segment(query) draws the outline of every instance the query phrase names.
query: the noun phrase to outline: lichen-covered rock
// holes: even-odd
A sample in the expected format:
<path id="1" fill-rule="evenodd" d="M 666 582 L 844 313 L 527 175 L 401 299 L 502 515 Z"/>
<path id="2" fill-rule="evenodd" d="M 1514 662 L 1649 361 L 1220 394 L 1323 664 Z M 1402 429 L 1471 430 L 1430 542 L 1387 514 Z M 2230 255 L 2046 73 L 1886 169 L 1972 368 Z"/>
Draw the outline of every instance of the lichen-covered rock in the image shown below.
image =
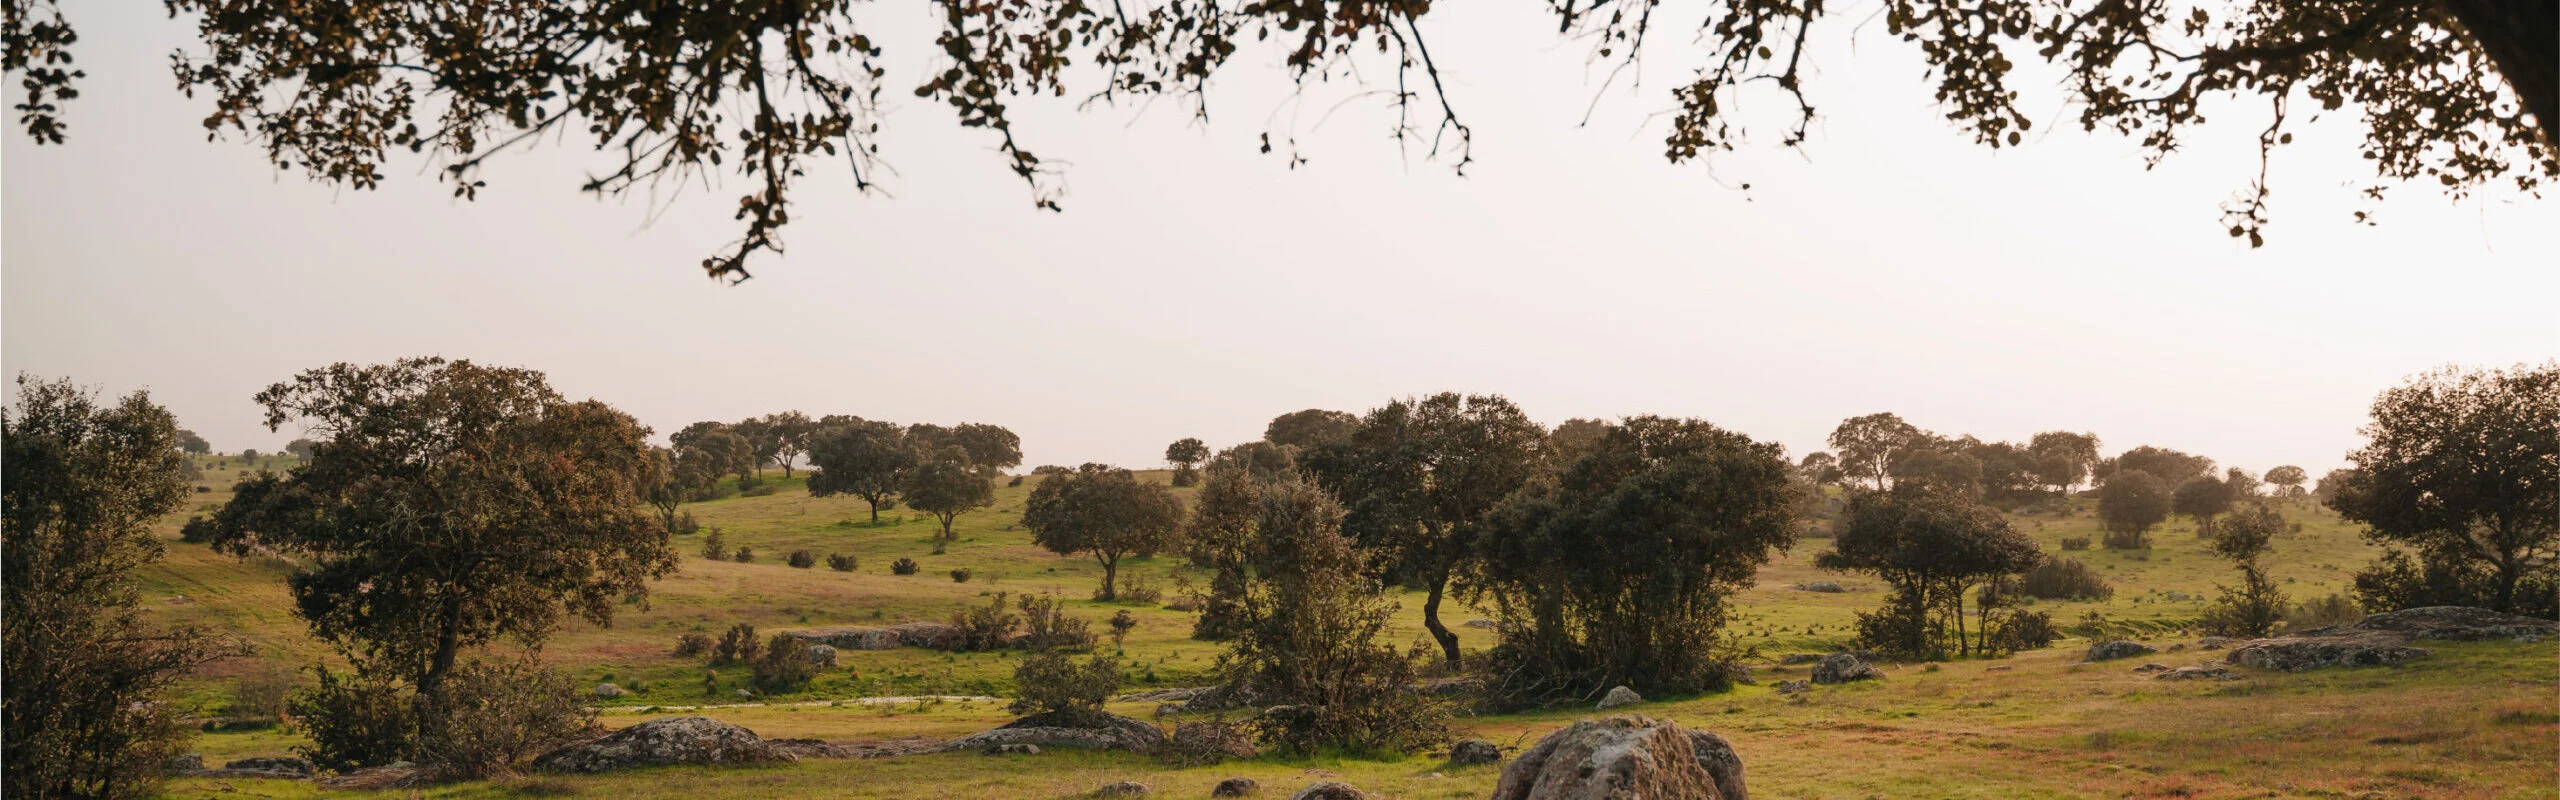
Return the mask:
<path id="1" fill-rule="evenodd" d="M 1165 733 L 1154 725 L 1130 718 L 1104 713 L 1082 714 L 1050 713 L 1021 718 L 1004 726 L 952 740 L 941 748 L 948 752 L 977 751 L 1003 744 L 1029 744 L 1047 748 L 1059 747 L 1120 750 L 1151 754 L 1166 742 Z"/>
<path id="2" fill-rule="evenodd" d="M 827 627 L 790 631 L 789 634 L 804 641 L 849 650 L 883 650 L 907 647 L 947 650 L 958 646 L 964 638 L 959 628 L 943 623 L 916 621 L 880 627 Z"/>
<path id="3" fill-rule="evenodd" d="M 1740 759 L 1721 737 L 1636 715 L 1620 715 L 1598 720 L 1584 720 L 1546 737 L 1506 766 L 1491 800 L 1615 800 L 1619 798 L 1646 798 L 1650 800 L 1747 800 Z"/>
<path id="4" fill-rule="evenodd" d="M 1643 702 L 1643 698 L 1628 687 L 1621 685 L 1610 689 L 1597 705 L 1597 710 L 1605 711 L 1626 706 L 1638 704 Z"/>
<path id="5" fill-rule="evenodd" d="M 1814 653 L 1794 653 L 1782 657 L 1779 663 L 1783 665 L 1795 665 L 1818 662 L 1825 658 L 1824 654 Z"/>
<path id="6" fill-rule="evenodd" d="M 643 766 L 683 764 L 700 765 L 727 765 L 797 761 L 796 757 L 769 744 L 748 729 L 702 716 L 681 716 L 650 720 L 598 737 L 561 747 L 536 758 L 534 768 L 552 772 L 597 773 Z"/>
<path id="7" fill-rule="evenodd" d="M 2226 668 L 2209 664 L 2180 667 L 2159 672 L 2154 678 L 2158 680 L 2199 680 L 2203 679 L 2222 680 L 2240 680 L 2239 676 Z"/>
<path id="8" fill-rule="evenodd" d="M 2133 668 L 2132 672 L 2143 674 L 2153 673 L 2166 671 L 2171 668 L 2166 665 L 2155 663 L 2147 663 Z"/>
<path id="9" fill-rule="evenodd" d="M 2429 651 L 2405 645 L 2407 635 L 2390 631 L 2344 630 L 2340 632 L 2253 640 L 2232 647 L 2227 658 L 2229 662 L 2267 670 L 2295 672 L 2332 667 L 2355 667 L 2393 664 L 2428 656 Z"/>
<path id="10" fill-rule="evenodd" d="M 1132 798 L 1148 796 L 1152 792 L 1146 784 L 1130 781 L 1120 781 L 1095 789 L 1089 796 L 1097 798 Z"/>
<path id="11" fill-rule="evenodd" d="M 1320 781 L 1307 786 L 1291 795 L 1290 800 L 1370 800 L 1371 796 L 1348 784 L 1334 781 Z"/>
<path id="12" fill-rule="evenodd" d="M 1814 581 L 1802 585 L 1798 588 L 1804 591 L 1820 593 L 1842 593 L 1846 591 L 1841 584 L 1831 581 Z"/>
<path id="13" fill-rule="evenodd" d="M 823 644 L 814 644 L 807 647 L 807 656 L 809 661 L 813 666 L 821 668 L 835 668 L 838 664 L 838 652 L 835 647 Z"/>
<path id="14" fill-rule="evenodd" d="M 1489 630 L 1497 627 L 1497 625 L 1493 620 L 1481 618 L 1474 618 L 1461 623 L 1467 628 L 1485 629 Z"/>
<path id="15" fill-rule="evenodd" d="M 2502 613 L 2479 608 L 2452 606 L 2434 606 L 2413 608 L 2370 615 L 2358 622 L 2342 627 L 2347 629 L 2401 633 L 2414 640 L 2459 641 L 2479 641 L 2560 635 L 2560 621 Z M 2332 628 L 2305 632 L 2312 635 L 2339 630 Z"/>
<path id="16" fill-rule="evenodd" d="M 1192 713 L 1223 711 L 1255 705 L 1259 699 L 1256 692 L 1240 685 L 1220 685 L 1199 690 L 1183 701 L 1182 711 Z"/>
<path id="17" fill-rule="evenodd" d="M 2204 636 L 2197 641 L 2197 648 L 2205 650 L 2220 650 L 2232 640 L 2227 637 L 2218 636 Z"/>
<path id="18" fill-rule="evenodd" d="M 2112 660 L 2152 654 L 2158 651 L 2144 644 L 2127 640 L 2115 640 L 2091 645 L 2084 659 L 2091 662 Z"/>
<path id="19" fill-rule="evenodd" d="M 1037 745 L 1021 743 L 998 744 L 985 749 L 984 753 L 991 756 L 1010 755 L 1036 755 L 1041 751 Z"/>
<path id="20" fill-rule="evenodd" d="M 1251 796 L 1259 792 L 1259 783 L 1253 779 L 1244 777 L 1235 777 L 1222 780 L 1212 789 L 1211 798 L 1234 798 Z"/>
<path id="21" fill-rule="evenodd" d="M 1452 746 L 1448 761 L 1453 765 L 1470 765 L 1498 763 L 1501 759 L 1500 747 L 1489 741 L 1478 739 L 1458 741 Z"/>
<path id="22" fill-rule="evenodd" d="M 309 760 L 298 757 L 253 757 L 226 762 L 223 769 L 228 770 L 244 770 L 282 773 L 299 777 L 309 777 L 316 771 L 314 765 Z"/>
<path id="23" fill-rule="evenodd" d="M 1774 690 L 1780 694 L 1792 694 L 1810 690 L 1810 682 L 1803 680 L 1793 680 L 1791 681 L 1780 681 L 1774 685 Z"/>
<path id="24" fill-rule="evenodd" d="M 1828 655 L 1814 668 L 1810 677 L 1814 684 L 1835 684 L 1861 680 L 1881 679 L 1883 674 L 1855 653 L 1842 652 Z"/>
<path id="25" fill-rule="evenodd" d="M 607 682 L 596 685 L 592 692 L 595 697 L 602 699 L 619 698 L 629 693 L 614 683 Z"/>

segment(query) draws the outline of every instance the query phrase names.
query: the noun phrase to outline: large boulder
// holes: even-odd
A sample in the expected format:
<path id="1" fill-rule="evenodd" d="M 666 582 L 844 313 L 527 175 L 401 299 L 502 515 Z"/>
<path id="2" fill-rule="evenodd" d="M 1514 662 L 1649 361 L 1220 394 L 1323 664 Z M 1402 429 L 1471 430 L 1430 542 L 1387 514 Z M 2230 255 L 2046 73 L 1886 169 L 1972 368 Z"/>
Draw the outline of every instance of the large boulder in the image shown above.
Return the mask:
<path id="1" fill-rule="evenodd" d="M 2157 651 L 2153 648 L 2144 644 L 2127 640 L 2115 640 L 2092 645 L 2087 652 L 2084 660 L 2093 662 L 2119 659 L 2151 654 Z"/>
<path id="2" fill-rule="evenodd" d="M 1470 739 L 1457 742 L 1452 746 L 1448 760 L 1451 765 L 1473 765 L 1498 763 L 1501 759 L 1500 748 L 1492 742 L 1479 739 Z"/>
<path id="3" fill-rule="evenodd" d="M 1643 698 L 1628 687 L 1622 685 L 1611 688 L 1596 706 L 1596 710 L 1605 711 L 1631 705 L 1643 703 Z"/>
<path id="4" fill-rule="evenodd" d="M 1505 767 L 1491 800 L 1610 800 L 1641 797 L 1650 800 L 1748 800 L 1740 758 L 1721 737 L 1636 715 L 1620 715 L 1597 720 L 1582 720 L 1541 740 Z"/>
<path id="5" fill-rule="evenodd" d="M 1152 724 L 1126 717 L 1098 712 L 1083 714 L 1054 712 L 1025 717 L 1000 727 L 952 740 L 940 748 L 947 752 L 978 751 L 1005 744 L 1030 744 L 1045 748 L 1073 748 L 1119 750 L 1151 754 L 1167 742 L 1164 732 Z"/>
<path id="6" fill-rule="evenodd" d="M 1182 702 L 1181 710 L 1186 713 L 1212 712 L 1236 709 L 1256 705 L 1259 699 L 1257 691 L 1239 684 L 1229 684 L 1204 688 L 1195 692 Z"/>
<path id="7" fill-rule="evenodd" d="M 614 683 L 606 682 L 597 685 L 592 692 L 595 697 L 601 699 L 608 699 L 619 698 L 629 693 Z"/>
<path id="8" fill-rule="evenodd" d="M 1826 655 L 1809 676 L 1814 684 L 1834 684 L 1862 680 L 1880 679 L 1884 676 L 1881 672 L 1854 653 L 1843 652 Z"/>
<path id="9" fill-rule="evenodd" d="M 1098 788 L 1088 795 L 1097 798 L 1128 798 L 1145 797 L 1151 794 L 1150 786 L 1133 781 L 1120 781 Z"/>
<path id="10" fill-rule="evenodd" d="M 2407 646 L 2408 636 L 2397 632 L 2344 629 L 2329 629 L 2335 632 L 2254 640 L 2233 646 L 2226 657 L 2229 662 L 2267 670 L 2297 672 L 2320 668 L 2386 665 L 2426 657 L 2429 651 Z"/>
<path id="11" fill-rule="evenodd" d="M 836 647 L 823 644 L 812 644 L 807 647 L 807 657 L 813 667 L 824 668 L 835 668 L 838 664 L 838 652 Z"/>
<path id="12" fill-rule="evenodd" d="M 652 720 L 544 753 L 533 762 L 536 769 L 553 772 L 598 773 L 635 767 L 679 764 L 724 765 L 797 761 L 795 756 L 766 742 L 748 729 L 702 716 L 678 716 Z"/>
<path id="13" fill-rule="evenodd" d="M 1370 800 L 1370 795 L 1348 784 L 1332 781 L 1320 781 L 1307 786 L 1290 796 L 1290 800 Z"/>
<path id="14" fill-rule="evenodd" d="M 1221 781 L 1212 789 L 1211 798 L 1234 798 L 1251 796 L 1258 793 L 1260 788 L 1258 782 L 1249 777 L 1233 777 Z"/>

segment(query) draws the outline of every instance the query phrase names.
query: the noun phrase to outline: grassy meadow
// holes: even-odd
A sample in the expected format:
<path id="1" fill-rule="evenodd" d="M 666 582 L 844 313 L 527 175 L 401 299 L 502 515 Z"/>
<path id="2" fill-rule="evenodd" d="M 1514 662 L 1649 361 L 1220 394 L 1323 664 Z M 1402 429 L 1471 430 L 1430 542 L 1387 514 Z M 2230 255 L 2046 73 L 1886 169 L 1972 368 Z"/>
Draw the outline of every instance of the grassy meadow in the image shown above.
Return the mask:
<path id="1" fill-rule="evenodd" d="M 1634 710 L 1728 735 L 1745 758 L 1754 795 L 1772 798 L 2346 797 L 2552 798 L 2560 747 L 2560 643 L 2427 644 L 2436 657 L 2396 667 L 2289 675 L 2251 672 L 2240 682 L 2168 683 L 2127 671 L 2141 660 L 2079 665 L 2086 638 L 2070 640 L 2007 659 L 1887 667 L 1886 680 L 1779 696 L 1766 684 L 1803 676 L 1804 667 L 1759 666 L 1759 685 L 1696 698 L 1658 698 Z M 618 727 L 666 713 L 707 713 L 771 736 L 847 742 L 962 735 L 1009 721 L 999 698 L 1010 694 L 1013 654 L 948 654 L 920 650 L 848 651 L 804 693 L 742 700 L 743 669 L 706 678 L 703 660 L 670 655 L 677 636 L 749 623 L 765 635 L 794 628 L 940 620 L 1001 593 L 1053 593 L 1102 632 L 1101 620 L 1124 608 L 1141 620 L 1119 653 L 1132 690 L 1206 683 L 1221 647 L 1187 638 L 1191 615 L 1149 605 L 1092 602 L 1102 569 L 1091 557 L 1048 554 L 1018 524 L 1032 481 L 997 489 L 994 505 L 960 517 L 949 553 L 932 556 L 933 519 L 901 508 L 872 524 L 859 498 L 810 498 L 801 479 L 767 471 L 771 494 L 687 504 L 683 510 L 757 556 L 745 564 L 700 558 L 701 533 L 676 539 L 683 566 L 605 628 L 572 621 L 546 644 L 542 657 L 588 684 L 611 681 L 633 693 L 605 703 L 603 722 Z M 1068 797 L 1117 780 L 1141 780 L 1166 797 L 1203 797 L 1218 779 L 1244 774 L 1281 797 L 1325 773 L 1388 797 L 1461 798 L 1489 795 L 1498 767 L 1451 768 L 1436 758 L 1264 760 L 1176 770 L 1124 753 L 1052 752 L 1026 758 L 952 754 L 727 770 L 684 768 L 456 785 L 421 791 L 427 797 Z M 213 717 L 333 656 L 292 616 L 283 561 L 233 558 L 175 540 L 185 517 L 219 505 L 239 471 L 208 458 L 203 494 L 163 523 L 169 557 L 142 577 L 150 614 L 239 637 L 252 653 L 213 664 L 185 686 L 182 701 Z M 2090 624 L 2165 647 L 2194 639 L 2187 627 L 2233 571 L 2208 553 L 2183 517 L 2155 533 L 2149 552 L 2059 551 L 2062 538 L 2099 538 L 2091 506 L 2079 501 L 2060 513 L 2013 518 L 2050 551 L 2089 563 L 2116 587 L 2110 601 L 2038 603 L 2064 625 Z M 1737 600 L 1731 629 L 1769 657 L 1843 645 L 1857 613 L 1881 601 L 1876 581 L 1812 568 L 1828 541 L 1809 537 L 1771 564 Z M 2349 525 L 2308 502 L 2281 507 L 2301 529 L 2279 538 L 2270 562 L 2294 600 L 2342 592 L 2374 552 Z M 1568 709 L 1456 720 L 1458 731 L 1515 749 L 1590 712 Z M 193 747 L 210 761 L 286 753 L 299 741 L 288 728 L 206 733 Z M 303 782 L 190 779 L 169 785 L 175 797 L 331 795 Z M 1168 554 L 1121 564 L 1172 596 L 1182 581 L 1205 586 L 1207 574 Z M 1459 625 L 1479 613 L 1454 603 L 1447 619 L 1470 650 L 1490 645 L 1489 632 Z M 1399 633 L 1420 637 L 1419 594 L 1404 601 Z M 822 557 L 813 570 L 787 567 L 785 554 L 804 547 Z M 2220 655 L 2190 650 L 2149 659 L 2177 666 Z M 822 560 L 829 552 L 856 556 L 856 572 L 832 572 Z M 917 575 L 889 574 L 901 556 L 921 563 Z M 1849 591 L 1820 594 L 1799 585 L 1834 580 Z M 1144 719 L 1153 706 L 1129 702 L 1112 710 Z"/>

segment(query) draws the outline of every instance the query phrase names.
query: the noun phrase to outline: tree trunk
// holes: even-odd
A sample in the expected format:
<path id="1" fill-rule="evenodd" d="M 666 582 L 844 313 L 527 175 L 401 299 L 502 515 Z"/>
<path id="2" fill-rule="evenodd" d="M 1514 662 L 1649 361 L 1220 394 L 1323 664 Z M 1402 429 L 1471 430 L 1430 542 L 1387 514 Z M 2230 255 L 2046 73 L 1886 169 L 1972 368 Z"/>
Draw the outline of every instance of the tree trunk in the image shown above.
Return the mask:
<path id="1" fill-rule="evenodd" d="M 1105 582 L 1099 600 L 1107 602 L 1116 601 L 1116 556 L 1106 557 L 1098 553 L 1097 560 L 1101 562 L 1105 570 Z"/>
<path id="2" fill-rule="evenodd" d="M 420 695 L 428 695 L 436 692 L 444 677 L 454 665 L 458 655 L 459 622 L 460 610 L 457 604 L 449 604 L 440 633 L 438 644 L 425 673 L 418 678 L 417 687 Z"/>
<path id="3" fill-rule="evenodd" d="M 1448 664 L 1454 667 L 1460 665 L 1460 655 L 1458 637 L 1443 625 L 1439 618 L 1439 609 L 1449 577 L 1449 569 L 1445 560 L 1435 568 L 1424 608 L 1424 625 L 1442 648 Z"/>
<path id="4" fill-rule="evenodd" d="M 2560 4 L 2550 0 L 2445 0 L 2444 6 L 2466 30 L 2469 39 L 2485 52 L 2509 87 L 2519 96 L 2525 109 L 2534 115 L 2546 146 L 2560 147 Z"/>
<path id="5" fill-rule="evenodd" d="M 951 530 L 952 523 L 955 515 L 939 515 L 941 524 L 940 534 L 936 537 L 932 554 L 938 555 L 946 553 L 947 545 L 954 539 Z"/>
<path id="6" fill-rule="evenodd" d="M 879 521 L 879 500 L 876 498 L 866 498 L 869 506 L 870 523 L 876 526 Z"/>

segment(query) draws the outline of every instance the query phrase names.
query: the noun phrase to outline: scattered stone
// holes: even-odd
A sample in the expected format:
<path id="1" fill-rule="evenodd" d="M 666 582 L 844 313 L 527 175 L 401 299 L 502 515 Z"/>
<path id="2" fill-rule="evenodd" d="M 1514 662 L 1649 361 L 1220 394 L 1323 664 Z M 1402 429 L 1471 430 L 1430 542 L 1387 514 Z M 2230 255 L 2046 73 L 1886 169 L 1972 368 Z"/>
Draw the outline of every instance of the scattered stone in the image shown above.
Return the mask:
<path id="1" fill-rule="evenodd" d="M 2198 640 L 2197 647 L 2203 650 L 2219 650 L 2231 641 L 2228 637 L 2216 636 L 2205 636 Z"/>
<path id="2" fill-rule="evenodd" d="M 1722 737 L 1637 715 L 1619 715 L 1597 720 L 1583 720 L 1546 737 L 1505 767 L 1491 800 L 1597 800 L 1638 797 L 1659 800 L 1748 800 L 1741 760 Z"/>
<path id="3" fill-rule="evenodd" d="M 1825 658 L 1824 654 L 1812 653 L 1795 653 L 1784 656 L 1779 663 L 1783 665 L 1795 665 L 1818 662 Z"/>
<path id="4" fill-rule="evenodd" d="M 740 688 L 733 691 L 734 696 L 743 699 L 752 699 L 756 697 L 754 692 L 745 688 Z"/>
<path id="5" fill-rule="evenodd" d="M 2321 668 L 2387 665 L 2429 656 L 2429 651 L 2403 645 L 2409 639 L 2403 634 L 2387 631 L 2343 630 L 2333 633 L 2253 640 L 2233 647 L 2227 657 L 2228 662 L 2264 669 L 2287 672 L 2297 672 Z"/>
<path id="6" fill-rule="evenodd" d="M 1791 694 L 1810 690 L 1810 682 L 1803 680 L 1793 680 L 1791 681 L 1781 681 L 1774 685 L 1775 691 L 1780 694 Z"/>
<path id="7" fill-rule="evenodd" d="M 1987 672 L 2009 671 L 2014 669 L 2014 665 L 2004 664 L 1987 666 L 1983 671 Z"/>
<path id="8" fill-rule="evenodd" d="M 630 693 L 615 684 L 608 682 L 598 684 L 593 690 L 593 695 L 598 698 L 607 699 L 618 698 Z"/>
<path id="9" fill-rule="evenodd" d="M 1115 699 L 1120 702 L 1175 702 L 1186 701 L 1203 692 L 1204 688 L 1194 687 L 1158 689 L 1121 695 Z"/>
<path id="10" fill-rule="evenodd" d="M 1080 714 L 1055 712 L 1024 717 L 1000 727 L 952 740 L 940 749 L 948 752 L 977 751 L 1001 744 L 1032 744 L 1047 748 L 1061 747 L 1118 750 L 1151 753 L 1166 742 L 1165 734 L 1154 725 L 1131 718 L 1104 713 Z"/>
<path id="11" fill-rule="evenodd" d="M 869 750 L 829 743 L 822 740 L 810 738 L 765 739 L 767 744 L 780 752 L 787 753 L 796 758 L 852 758 L 871 757 Z"/>
<path id="12" fill-rule="evenodd" d="M 1184 709 L 1181 703 L 1159 703 L 1152 712 L 1152 716 L 1159 720 L 1182 713 Z"/>
<path id="13" fill-rule="evenodd" d="M 828 645 L 820 644 L 812 644 L 807 649 L 807 658 L 813 666 L 821 668 L 835 668 L 838 663 L 838 653 L 836 648 Z"/>
<path id="14" fill-rule="evenodd" d="M 1099 798 L 1131 798 L 1148 796 L 1151 792 L 1150 788 L 1144 784 L 1132 781 L 1121 781 L 1101 787 L 1093 791 L 1089 796 Z"/>
<path id="15" fill-rule="evenodd" d="M 1822 593 L 1842 593 L 1846 591 L 1841 584 L 1831 581 L 1817 581 L 1799 585 L 1799 589 L 1804 591 Z"/>
<path id="16" fill-rule="evenodd" d="M 396 762 L 390 765 L 360 769 L 348 773 L 319 777 L 318 782 L 322 788 L 343 791 L 379 791 L 414 787 L 424 782 L 415 766 L 407 762 Z"/>
<path id="17" fill-rule="evenodd" d="M 2166 652 L 2182 652 L 2187 649 L 2187 645 L 2183 643 L 2175 643 L 2166 648 Z"/>
<path id="18" fill-rule="evenodd" d="M 2180 591 L 2170 591 L 2165 594 L 2166 600 L 2175 601 L 2186 601 L 2199 598 Z"/>
<path id="19" fill-rule="evenodd" d="M 1642 697 L 1628 687 L 1622 685 L 1611 688 L 1599 702 L 1597 706 L 1597 710 L 1605 711 L 1621 707 L 1642 703 Z"/>
<path id="20" fill-rule="evenodd" d="M 1480 618 L 1466 620 L 1463 624 L 1466 627 L 1480 629 L 1494 629 L 1498 626 L 1493 620 Z"/>
<path id="21" fill-rule="evenodd" d="M 298 757 L 254 757 L 235 760 L 225 763 L 224 770 L 248 770 L 285 773 L 295 777 L 310 777 L 315 771 L 314 765 L 306 759 Z"/>
<path id="22" fill-rule="evenodd" d="M 702 716 L 677 716 L 646 721 L 605 735 L 558 748 L 535 759 L 536 769 L 553 772 L 596 773 L 636 767 L 679 764 L 700 765 L 729 765 L 796 761 L 797 757 L 766 742 L 748 729 Z"/>
<path id="23" fill-rule="evenodd" d="M 2146 663 L 2131 670 L 2136 673 L 2153 673 L 2166 671 L 2170 669 L 2168 666 L 2156 663 Z"/>
<path id="24" fill-rule="evenodd" d="M 1037 745 L 1022 743 L 997 744 L 982 751 L 987 755 L 993 756 L 1008 755 L 1036 755 L 1041 751 Z"/>
<path id="25" fill-rule="evenodd" d="M 1500 747 L 1489 741 L 1478 739 L 1470 739 L 1457 742 L 1452 746 L 1448 760 L 1451 765 L 1473 765 L 1498 763 L 1501 759 Z"/>
<path id="26" fill-rule="evenodd" d="M 2182 667 L 2166 670 L 2155 675 L 2156 680 L 2189 680 L 2208 679 L 2230 681 L 2239 680 L 2240 676 L 2223 667 L 2208 664 Z"/>
<path id="27" fill-rule="evenodd" d="M 1256 692 L 1236 685 L 1222 685 L 1199 690 L 1183 702 L 1182 711 L 1189 713 L 1223 711 L 1255 705 L 1259 699 Z"/>
<path id="28" fill-rule="evenodd" d="M 2127 640 L 2117 640 L 2095 644 L 2090 647 L 2085 657 L 2086 661 L 2094 662 L 2119 659 L 2151 654 L 2157 652 L 2154 648 L 2144 644 Z"/>
<path id="29" fill-rule="evenodd" d="M 1259 783 L 1253 779 L 1245 777 L 1233 777 L 1221 781 L 1212 789 L 1211 798 L 1233 798 L 1250 796 L 1259 793 Z"/>
<path id="30" fill-rule="evenodd" d="M 1320 781 L 1307 786 L 1292 795 L 1290 800 L 1370 800 L 1370 795 L 1348 784 L 1332 781 Z"/>
<path id="31" fill-rule="evenodd" d="M 1843 652 L 1828 655 L 1812 670 L 1811 681 L 1818 684 L 1834 684 L 1862 680 L 1880 679 L 1884 674 L 1854 653 Z"/>
<path id="32" fill-rule="evenodd" d="M 205 763 L 201 753 L 185 753 L 172 755 L 165 759 L 162 765 L 162 771 L 171 773 L 204 770 Z"/>

